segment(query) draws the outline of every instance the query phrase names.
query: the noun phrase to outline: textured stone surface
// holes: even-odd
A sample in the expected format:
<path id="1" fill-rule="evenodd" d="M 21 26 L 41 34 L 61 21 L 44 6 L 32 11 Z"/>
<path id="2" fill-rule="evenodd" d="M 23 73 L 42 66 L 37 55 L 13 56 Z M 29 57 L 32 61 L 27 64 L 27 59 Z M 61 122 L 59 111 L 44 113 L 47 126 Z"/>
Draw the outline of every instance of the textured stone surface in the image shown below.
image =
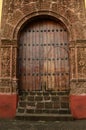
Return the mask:
<path id="1" fill-rule="evenodd" d="M 36 90 L 35 94 L 33 91 L 33 93 L 28 91 L 26 96 L 24 93 L 27 93 L 23 91 L 22 93 L 23 94 L 19 96 L 19 101 L 18 106 L 17 113 L 21 113 L 19 114 L 24 113 L 22 114 L 30 113 L 34 114 L 39 113 L 43 114 L 46 113 L 66 114 L 67 113 L 69 114 L 70 113 L 69 110 L 69 95 L 64 92 L 64 97 L 62 92 L 62 95 L 60 92 L 59 95 L 57 91 L 57 93 L 53 91 L 51 92 L 42 92 L 44 91 L 37 92 Z M 47 94 L 46 97 L 48 98 L 45 98 L 45 94 Z M 39 93 L 40 93 L 38 97 L 37 94 Z M 54 94 L 56 95 L 51 95 Z M 22 99 L 23 97 L 23 101 Z"/>
<path id="2" fill-rule="evenodd" d="M 68 120 L 62 121 L 32 121 L 18 120 L 0 120 L 1 124 L 1 128 L 0 129 L 3 130 L 25 130 L 23 129 L 28 130 L 86 130 L 86 120 L 67 121 Z"/>
<path id="3" fill-rule="evenodd" d="M 21 29 L 22 29 L 26 22 L 31 20 L 31 19 L 41 15 L 46 15 L 51 18 L 56 19 L 62 23 L 66 26 L 69 36 L 69 49 L 68 54 L 69 52 L 70 73 L 70 93 L 73 94 L 86 94 L 86 58 L 85 60 L 86 54 L 86 10 L 84 4 L 84 0 L 33 0 L 3 0 L 3 7 L 2 14 L 1 29 L 0 60 L 0 92 L 5 92 L 7 93 L 12 92 L 12 93 L 17 91 L 18 82 L 17 75 L 17 57 L 18 37 Z M 30 113 L 31 112 L 36 112 L 40 113 L 41 112 L 45 112 L 49 113 L 52 112 L 50 111 L 55 112 L 57 107 L 57 109 L 65 108 L 68 108 L 68 104 L 69 102 L 68 98 L 64 92 L 62 93 L 54 92 L 48 93 L 50 92 L 37 92 L 35 96 L 35 92 L 31 92 L 29 93 L 24 93 L 20 98 L 20 102 L 24 101 L 26 105 L 25 104 L 25 108 L 21 106 L 20 108 L 20 105 L 18 111 Z M 59 110 L 60 113 L 66 111 L 64 110 Z M 48 109 L 43 109 L 46 107 Z M 64 95 L 64 97 L 61 96 Z M 32 104 L 29 103 L 32 102 Z M 48 101 L 48 106 L 47 104 Z"/>
<path id="4" fill-rule="evenodd" d="M 17 24 L 18 24 L 20 20 L 24 18 L 25 16 L 30 14 L 34 12 L 38 12 L 36 13 L 39 14 L 39 12 L 44 10 L 45 11 L 49 12 L 50 13 L 52 11 L 58 14 L 58 15 L 62 15 L 62 17 L 63 17 L 69 21 L 71 27 L 71 31 L 72 37 L 71 35 L 71 40 L 75 40 L 75 38 L 78 39 L 84 39 L 86 38 L 85 33 L 85 13 L 84 2 L 82 1 L 73 1 L 75 0 L 71 1 L 72 0 L 66 1 L 68 0 L 61 1 L 59 0 L 55 1 L 51 0 L 43 1 L 37 0 L 33 1 L 29 0 L 31 1 L 25 1 L 23 2 L 18 0 L 14 0 L 12 3 L 12 0 L 8 0 L 10 1 L 4 1 L 3 8 L 3 10 L 2 21 L 4 21 L 4 23 L 2 22 L 2 27 L 3 31 L 2 35 L 6 38 L 11 36 L 5 32 L 9 29 L 4 29 L 10 26 L 10 30 L 11 28 L 11 26 L 15 28 Z M 82 34 L 81 32 L 82 30 Z"/>

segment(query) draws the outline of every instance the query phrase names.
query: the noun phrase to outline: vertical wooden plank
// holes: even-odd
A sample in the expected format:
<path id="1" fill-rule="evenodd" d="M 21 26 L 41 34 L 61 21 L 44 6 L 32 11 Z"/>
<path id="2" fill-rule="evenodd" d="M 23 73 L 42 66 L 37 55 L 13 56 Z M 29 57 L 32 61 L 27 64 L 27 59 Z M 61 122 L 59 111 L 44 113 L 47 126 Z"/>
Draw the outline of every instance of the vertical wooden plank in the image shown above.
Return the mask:
<path id="1" fill-rule="evenodd" d="M 58 65 L 59 69 L 58 67 L 58 71 L 59 83 L 59 90 L 61 90 L 61 50 L 60 46 L 61 42 L 61 38 L 60 29 L 61 29 L 59 25 L 58 28 L 59 27 L 58 37 L 58 41 L 59 45 L 58 48 L 58 63 L 59 61 Z"/>
<path id="2" fill-rule="evenodd" d="M 29 68 L 30 70 L 30 63 L 29 62 L 30 56 L 29 47 L 30 49 L 29 43 L 30 45 L 29 40 L 29 30 L 27 28 L 26 33 L 26 85 L 27 91 L 29 89 L 30 85 L 30 75 L 29 72 L 30 74 Z"/>
<path id="3" fill-rule="evenodd" d="M 39 88 L 41 88 L 41 64 L 40 61 L 41 63 L 40 59 L 40 55 L 41 57 L 40 52 L 41 43 L 40 38 L 40 29 L 41 31 L 40 27 L 40 23 L 38 21 L 38 39 L 37 40 L 39 48 L 38 52 L 39 54 L 38 55 L 39 67 Z"/>
<path id="4" fill-rule="evenodd" d="M 42 57 L 41 55 L 42 61 L 41 59 L 42 65 L 42 90 L 45 90 L 46 88 L 46 82 L 45 69 L 44 65 L 45 63 L 44 64 L 45 60 L 44 61 L 45 54 L 44 50 L 45 38 L 45 34 L 44 30 L 45 26 L 45 22 L 46 21 L 42 20 L 42 28 L 41 32 L 42 36 L 42 42 L 41 49 Z"/>
<path id="5" fill-rule="evenodd" d="M 65 90 L 66 86 L 66 80 L 65 67 L 66 69 L 65 62 L 65 58 L 66 52 L 65 43 L 64 32 L 64 28 L 62 28 L 61 38 L 62 36 L 61 41 L 61 54 L 62 52 L 61 57 L 61 69 L 62 69 L 61 73 L 62 79 L 61 77 L 62 86 L 62 90 Z"/>
<path id="6" fill-rule="evenodd" d="M 59 90 L 59 27 L 57 23 L 56 26 L 56 32 L 55 36 L 56 48 L 55 47 L 56 53 L 56 70 L 55 68 L 56 72 L 56 89 Z"/>
<path id="7" fill-rule="evenodd" d="M 66 73 L 65 72 L 66 77 L 65 75 L 66 79 L 65 77 L 66 80 L 65 82 L 66 84 L 66 89 L 69 89 L 69 79 L 70 81 L 69 77 L 70 79 L 69 74 L 69 70 L 70 72 L 69 68 L 70 70 L 69 63 L 69 51 L 68 38 L 67 31 L 68 30 L 64 29 L 64 36 L 65 34 L 64 39 L 64 43 L 65 41 L 64 45 L 66 49 L 65 58 L 65 67 L 66 65 L 65 69 Z"/>
<path id="8" fill-rule="evenodd" d="M 26 77 L 24 77 L 25 81 L 25 90 L 27 90 L 27 29 L 25 30 L 24 41 L 25 41 L 24 46 L 24 60 L 25 72 L 24 76 Z"/>
<path id="9" fill-rule="evenodd" d="M 36 86 L 36 74 L 35 76 L 36 73 L 35 68 L 36 64 L 35 61 L 36 63 L 35 50 L 35 26 L 36 26 L 34 22 L 32 29 L 32 61 L 33 71 L 32 69 L 33 77 L 33 90 L 35 90 Z"/>
<path id="10" fill-rule="evenodd" d="M 30 50 L 29 49 L 30 53 L 30 62 L 29 60 L 30 64 L 30 74 L 31 86 L 29 86 L 29 89 L 32 90 L 33 86 L 33 82 L 32 69 L 32 32 L 31 27 L 33 26 L 30 26 L 29 29 L 29 38 Z"/>
<path id="11" fill-rule="evenodd" d="M 35 29 L 34 36 L 35 37 L 34 40 L 34 60 L 35 58 L 34 63 L 34 68 L 35 70 L 34 71 L 35 75 L 34 79 L 35 77 L 35 90 L 39 90 L 40 89 L 39 82 L 39 31 L 40 33 L 39 28 L 39 23 L 37 22 L 34 28 Z"/>
<path id="12" fill-rule="evenodd" d="M 52 83 L 51 78 L 50 71 L 51 67 L 50 60 L 49 61 L 50 57 L 51 48 L 50 47 L 52 46 L 48 46 L 48 44 L 52 44 L 50 42 L 50 28 L 48 20 L 47 22 L 47 27 L 46 25 L 47 34 L 47 67 L 48 73 L 47 71 L 48 79 L 48 89 L 51 89 L 51 81 Z"/>
<path id="13" fill-rule="evenodd" d="M 23 40 L 23 78 L 22 76 L 23 80 L 23 86 L 26 91 L 26 28 L 25 30 Z"/>
<path id="14" fill-rule="evenodd" d="M 55 72 L 55 41 L 54 37 L 55 29 L 55 23 L 52 21 L 51 20 L 50 27 L 50 31 L 51 29 L 50 34 L 50 43 L 51 45 L 50 46 L 51 50 L 50 55 L 51 53 L 50 57 L 51 61 L 50 59 L 51 67 L 51 71 L 50 69 L 51 77 L 51 89 L 54 90 L 55 88 L 55 74 L 54 76 Z"/>
<path id="15" fill-rule="evenodd" d="M 34 71 L 34 68 L 35 68 L 35 52 L 34 52 L 35 46 L 34 45 L 36 45 L 34 44 L 34 36 L 36 36 L 34 35 L 34 24 L 32 25 L 32 28 L 31 28 L 31 34 L 33 35 L 31 36 L 31 44 L 32 44 L 32 90 L 35 90 L 35 71 Z M 34 45 L 33 45 L 34 44 Z"/>
<path id="16" fill-rule="evenodd" d="M 54 45 L 54 60 L 55 58 L 54 63 L 54 71 L 55 77 L 54 75 L 55 81 L 55 90 L 58 90 L 58 85 L 57 72 L 57 65 L 58 67 L 57 60 L 58 62 L 57 57 L 57 53 L 58 43 L 57 39 L 58 35 L 58 28 L 57 23 L 56 22 L 54 26 L 54 30 L 55 30 L 53 34 L 53 37 L 54 41 L 53 39 Z"/>
<path id="17" fill-rule="evenodd" d="M 66 87 L 67 82 L 66 84 L 67 80 L 66 82 L 67 78 L 66 71 L 67 65 L 66 67 L 67 60 L 66 59 L 67 55 L 66 52 L 67 54 L 66 49 L 67 49 L 66 46 L 67 46 L 66 43 L 67 42 L 66 39 L 66 34 L 64 30 L 63 28 L 63 60 L 64 58 L 63 63 L 64 73 L 63 71 L 64 76 L 63 74 L 64 78 L 63 77 L 64 84 L 63 85 L 65 86 L 63 86 L 65 90 L 67 86 Z"/>
<path id="18" fill-rule="evenodd" d="M 48 71 L 47 62 L 48 64 L 47 55 L 47 50 L 48 46 L 47 41 L 47 25 L 45 21 L 43 23 L 43 31 L 44 29 L 43 34 L 43 39 L 44 47 L 43 45 L 44 51 L 44 57 L 43 66 L 43 70 L 46 75 L 45 75 L 43 80 L 44 80 L 46 88 L 47 90 L 48 88 Z"/>
<path id="19" fill-rule="evenodd" d="M 41 89 L 40 82 L 40 59 L 39 61 L 40 56 L 40 52 L 39 39 L 40 32 L 39 27 L 39 23 L 38 21 L 37 32 L 38 30 L 37 34 L 37 38 L 36 36 L 38 46 L 37 44 L 37 53 L 36 53 L 38 61 L 37 59 L 37 71 L 38 75 L 37 78 L 38 76 L 37 80 L 38 78 L 37 87 L 39 91 Z"/>

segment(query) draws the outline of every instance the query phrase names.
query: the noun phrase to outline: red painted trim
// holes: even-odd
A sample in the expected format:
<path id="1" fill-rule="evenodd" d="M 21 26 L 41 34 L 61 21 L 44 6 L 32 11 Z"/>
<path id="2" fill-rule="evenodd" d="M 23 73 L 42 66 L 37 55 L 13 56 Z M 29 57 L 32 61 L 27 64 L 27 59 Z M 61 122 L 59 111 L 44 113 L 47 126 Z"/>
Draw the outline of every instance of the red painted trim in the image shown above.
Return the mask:
<path id="1" fill-rule="evenodd" d="M 18 94 L 8 94 L 10 95 L 6 94 L 0 94 L 0 118 L 14 118 L 16 114 L 16 109 L 18 100 L 17 95 Z"/>
<path id="2" fill-rule="evenodd" d="M 81 119 L 86 118 L 86 95 L 70 95 L 70 106 L 71 112 L 73 117 L 77 119 Z"/>

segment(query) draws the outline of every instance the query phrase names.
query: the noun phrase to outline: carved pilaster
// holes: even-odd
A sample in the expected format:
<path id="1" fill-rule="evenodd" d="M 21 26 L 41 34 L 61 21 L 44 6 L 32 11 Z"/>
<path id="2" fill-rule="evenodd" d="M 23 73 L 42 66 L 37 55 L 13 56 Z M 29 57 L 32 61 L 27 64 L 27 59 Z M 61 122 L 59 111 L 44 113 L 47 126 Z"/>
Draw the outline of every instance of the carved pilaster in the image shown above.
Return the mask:
<path id="1" fill-rule="evenodd" d="M 16 69 L 17 65 L 17 49 L 18 48 L 14 47 L 12 49 L 12 77 L 15 78 L 16 78 L 16 74 L 17 76 L 16 72 L 17 68 Z"/>
<path id="2" fill-rule="evenodd" d="M 78 58 L 77 63 L 78 61 L 77 65 L 78 63 L 78 72 L 79 78 L 83 78 L 86 79 L 86 48 L 84 47 L 78 47 Z"/>
<path id="3" fill-rule="evenodd" d="M 10 63 L 11 65 L 10 60 L 11 56 L 10 58 L 11 48 L 6 46 L 7 47 L 1 47 L 1 77 L 10 77 Z"/>
<path id="4" fill-rule="evenodd" d="M 7 39 L 3 40 L 2 41 L 1 47 L 0 54 L 1 52 L 0 56 L 1 54 L 0 65 L 0 70 L 1 68 L 0 77 L 0 92 L 8 92 L 6 93 L 11 92 L 16 92 L 17 87 L 17 83 L 16 70 L 16 63 L 17 59 L 16 61 L 17 53 L 17 47 L 14 41 L 6 40 Z"/>
<path id="5" fill-rule="evenodd" d="M 71 73 L 70 86 L 71 90 L 70 93 L 73 94 L 78 95 L 82 94 L 86 94 L 86 41 L 84 40 L 80 40 L 82 41 L 78 41 L 71 43 L 70 48 L 71 52 L 70 50 L 70 61 L 71 71 L 70 75 Z M 74 74 L 75 72 L 75 76 L 74 78 Z"/>
<path id="6" fill-rule="evenodd" d="M 71 48 L 70 49 L 70 78 L 72 79 L 76 77 L 76 75 L 75 70 L 76 69 L 75 65 L 76 67 L 75 62 L 75 48 L 73 47 Z"/>

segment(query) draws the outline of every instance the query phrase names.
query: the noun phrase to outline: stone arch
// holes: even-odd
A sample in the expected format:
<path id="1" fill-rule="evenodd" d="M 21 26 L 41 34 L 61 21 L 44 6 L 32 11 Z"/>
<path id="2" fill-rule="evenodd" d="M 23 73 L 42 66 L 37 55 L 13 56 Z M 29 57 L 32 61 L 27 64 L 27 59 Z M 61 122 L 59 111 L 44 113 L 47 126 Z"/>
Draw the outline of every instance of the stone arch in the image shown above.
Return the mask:
<path id="1" fill-rule="evenodd" d="M 12 38 L 13 40 L 17 40 L 18 39 L 18 35 L 21 29 L 25 24 L 26 22 L 31 20 L 31 19 L 36 17 L 45 16 L 52 17 L 54 19 L 59 20 L 63 25 L 64 23 L 64 25 L 67 29 L 69 37 L 69 42 L 71 38 L 72 33 L 71 35 L 71 23 L 64 17 L 57 13 L 50 11 L 40 11 L 38 12 L 34 12 L 25 16 L 20 20 L 16 26 L 13 31 Z"/>

